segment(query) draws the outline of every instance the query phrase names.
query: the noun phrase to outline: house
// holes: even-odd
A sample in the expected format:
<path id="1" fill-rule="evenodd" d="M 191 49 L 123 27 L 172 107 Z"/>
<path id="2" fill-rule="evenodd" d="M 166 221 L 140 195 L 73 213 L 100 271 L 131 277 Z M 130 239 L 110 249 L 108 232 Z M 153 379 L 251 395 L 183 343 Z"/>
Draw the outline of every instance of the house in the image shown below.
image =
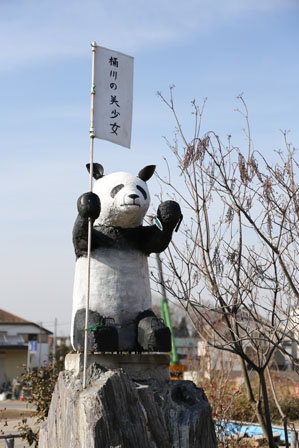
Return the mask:
<path id="1" fill-rule="evenodd" d="M 199 339 L 195 337 L 191 337 L 187 336 L 189 337 L 175 337 L 175 343 L 178 356 L 181 363 L 183 363 L 187 364 L 192 360 L 197 359 L 197 349 L 198 341 Z"/>
<path id="2" fill-rule="evenodd" d="M 19 376 L 24 370 L 24 366 L 28 368 L 34 368 L 48 361 L 49 357 L 49 337 L 52 333 L 38 324 L 26 320 L 1 309 L 0 310 L 0 389 L 3 383 L 11 382 L 15 378 Z"/>
<path id="3" fill-rule="evenodd" d="M 68 348 L 70 350 L 72 350 L 71 342 L 71 338 L 70 335 L 66 336 L 58 336 L 57 334 L 56 339 L 56 348 L 59 347 L 64 346 Z M 49 339 L 49 343 L 52 350 L 53 352 L 54 340 L 54 336 L 50 336 Z"/>

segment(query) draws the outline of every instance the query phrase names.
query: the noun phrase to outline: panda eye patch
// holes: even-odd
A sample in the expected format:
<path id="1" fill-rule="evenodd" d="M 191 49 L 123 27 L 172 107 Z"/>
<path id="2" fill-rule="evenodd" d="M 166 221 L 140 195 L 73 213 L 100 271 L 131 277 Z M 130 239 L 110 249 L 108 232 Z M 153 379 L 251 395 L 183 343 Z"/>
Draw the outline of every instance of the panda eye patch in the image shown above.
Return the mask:
<path id="1" fill-rule="evenodd" d="M 124 184 L 120 184 L 116 186 L 112 189 L 110 194 L 113 199 L 117 193 L 124 187 Z"/>
<path id="2" fill-rule="evenodd" d="M 137 185 L 137 189 L 141 192 L 145 200 L 147 199 L 147 195 L 145 191 L 141 186 Z"/>

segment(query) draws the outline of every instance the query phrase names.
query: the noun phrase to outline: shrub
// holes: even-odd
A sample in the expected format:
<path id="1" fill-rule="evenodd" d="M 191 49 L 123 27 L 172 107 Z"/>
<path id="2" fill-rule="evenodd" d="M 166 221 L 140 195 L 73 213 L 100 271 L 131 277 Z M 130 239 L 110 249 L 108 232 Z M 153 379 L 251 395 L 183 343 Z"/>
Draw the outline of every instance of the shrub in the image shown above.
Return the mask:
<path id="1" fill-rule="evenodd" d="M 34 404 L 36 408 L 35 419 L 35 423 L 39 425 L 43 421 L 47 418 L 52 396 L 59 373 L 60 370 L 56 364 L 50 364 L 47 366 L 42 366 L 37 369 L 30 372 L 24 372 L 22 375 L 23 390 L 27 401 Z M 33 443 L 35 448 L 38 448 L 39 428 L 35 430 L 28 425 L 26 417 L 24 418 L 18 428 L 22 433 L 22 438 L 27 441 L 30 447 Z"/>

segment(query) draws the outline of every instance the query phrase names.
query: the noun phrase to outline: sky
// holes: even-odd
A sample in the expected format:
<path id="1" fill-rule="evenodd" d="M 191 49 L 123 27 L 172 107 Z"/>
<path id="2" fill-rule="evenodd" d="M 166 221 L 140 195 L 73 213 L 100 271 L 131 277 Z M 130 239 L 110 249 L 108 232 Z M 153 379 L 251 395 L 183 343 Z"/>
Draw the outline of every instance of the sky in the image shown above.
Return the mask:
<path id="1" fill-rule="evenodd" d="M 106 173 L 123 170 L 137 173 L 145 165 L 156 164 L 160 176 L 166 172 L 164 157 L 171 158 L 164 136 L 171 139 L 175 128 L 173 117 L 157 95 L 157 90 L 168 96 L 169 85 L 175 85 L 174 96 L 177 110 L 187 134 L 192 132 L 191 100 L 195 99 L 200 103 L 207 97 L 202 132 L 213 130 L 223 139 L 231 133 L 233 143 L 241 147 L 246 144 L 243 117 L 235 110 L 239 107 L 237 95 L 243 92 L 247 104 L 255 147 L 270 159 L 274 150 L 283 147 L 282 130 L 290 130 L 289 140 L 298 148 L 299 61 L 298 54 L 299 32 L 299 4 L 297 0 L 175 0 L 113 0 L 81 0 L 0 0 L 0 132 L 1 140 L 0 187 L 1 260 L 0 308 L 31 321 L 40 322 L 51 331 L 54 326 L 54 318 L 58 318 L 58 335 L 68 334 L 71 320 L 72 293 L 75 258 L 71 240 L 72 227 L 76 217 L 76 199 L 88 189 L 88 174 L 84 166 L 89 160 L 90 96 L 91 80 L 91 42 L 134 56 L 134 91 L 132 141 L 131 150 L 100 140 L 95 140 L 94 161 L 103 164 Z M 160 190 L 156 179 L 149 182 L 152 199 Z"/>

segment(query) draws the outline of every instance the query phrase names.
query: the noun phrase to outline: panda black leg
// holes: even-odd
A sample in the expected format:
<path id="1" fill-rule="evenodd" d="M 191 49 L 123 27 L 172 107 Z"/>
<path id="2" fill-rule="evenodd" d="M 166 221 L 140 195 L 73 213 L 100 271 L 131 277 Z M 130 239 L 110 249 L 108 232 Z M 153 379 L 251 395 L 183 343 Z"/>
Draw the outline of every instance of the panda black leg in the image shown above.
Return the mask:
<path id="1" fill-rule="evenodd" d="M 117 351 L 119 347 L 118 340 L 118 332 L 115 326 L 111 325 L 105 325 L 105 319 L 103 319 L 103 324 L 96 329 L 94 337 L 95 337 L 94 350 L 96 352 L 103 352 L 101 351 L 109 352 L 113 352 Z"/>
<path id="2" fill-rule="evenodd" d="M 171 351 L 171 333 L 168 327 L 164 324 L 162 320 L 157 318 L 154 313 L 150 310 L 146 310 L 137 317 L 137 338 L 139 346 L 145 351 L 154 352 L 167 352 Z"/>
<path id="3" fill-rule="evenodd" d="M 76 312 L 74 326 L 73 342 L 75 350 L 79 352 L 83 352 L 84 350 L 85 316 L 85 309 L 81 309 Z M 88 317 L 88 327 L 91 327 L 99 323 L 100 319 L 99 313 L 89 310 Z M 87 347 L 88 351 L 94 351 L 94 346 L 95 342 L 94 333 L 88 330 L 87 342 L 88 340 Z"/>
<path id="4" fill-rule="evenodd" d="M 88 351 L 97 352 L 112 352 L 118 350 L 118 333 L 116 327 L 111 324 L 110 319 L 104 319 L 96 311 L 89 310 L 88 317 L 87 347 Z M 74 326 L 74 347 L 76 351 L 83 352 L 84 348 L 85 318 L 85 309 L 81 309 L 76 312 Z"/>

